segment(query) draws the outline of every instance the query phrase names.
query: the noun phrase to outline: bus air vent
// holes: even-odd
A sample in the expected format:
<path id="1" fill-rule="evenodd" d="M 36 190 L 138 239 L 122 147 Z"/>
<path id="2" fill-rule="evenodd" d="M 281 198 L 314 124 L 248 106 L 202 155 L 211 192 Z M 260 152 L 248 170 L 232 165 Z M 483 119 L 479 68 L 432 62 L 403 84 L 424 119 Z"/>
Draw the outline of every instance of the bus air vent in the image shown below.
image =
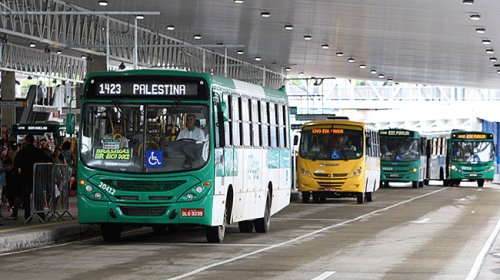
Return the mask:
<path id="1" fill-rule="evenodd" d="M 124 206 L 120 206 L 120 209 L 125 215 L 130 216 L 160 216 L 164 215 L 166 211 L 166 207 L 142 207 Z"/>
<path id="2" fill-rule="evenodd" d="M 170 196 L 149 196 L 149 198 L 148 196 L 149 200 L 170 200 L 174 197 Z"/>
<path id="3" fill-rule="evenodd" d="M 112 187 L 117 190 L 126 191 L 151 192 L 170 191 L 180 186 L 186 182 L 185 180 L 165 181 L 154 181 L 124 180 L 102 180 L 102 182 Z"/>
<path id="4" fill-rule="evenodd" d="M 116 196 L 117 199 L 126 200 L 139 200 L 139 197 L 137 196 L 131 196 L 119 195 L 121 196 Z"/>

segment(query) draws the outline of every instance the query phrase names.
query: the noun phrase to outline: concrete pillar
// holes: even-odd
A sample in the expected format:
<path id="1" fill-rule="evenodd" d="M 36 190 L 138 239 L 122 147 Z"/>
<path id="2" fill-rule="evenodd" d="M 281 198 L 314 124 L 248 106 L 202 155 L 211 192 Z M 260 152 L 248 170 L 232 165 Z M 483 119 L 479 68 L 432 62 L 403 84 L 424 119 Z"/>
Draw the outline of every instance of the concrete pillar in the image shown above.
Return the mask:
<path id="1" fill-rule="evenodd" d="M 1 84 L 1 93 L 2 101 L 11 101 L 15 100 L 16 85 L 15 72 L 7 71 L 2 71 Z M 9 130 L 12 124 L 16 123 L 16 107 L 12 106 L 1 106 L 1 123 L 2 127 L 6 126 Z"/>

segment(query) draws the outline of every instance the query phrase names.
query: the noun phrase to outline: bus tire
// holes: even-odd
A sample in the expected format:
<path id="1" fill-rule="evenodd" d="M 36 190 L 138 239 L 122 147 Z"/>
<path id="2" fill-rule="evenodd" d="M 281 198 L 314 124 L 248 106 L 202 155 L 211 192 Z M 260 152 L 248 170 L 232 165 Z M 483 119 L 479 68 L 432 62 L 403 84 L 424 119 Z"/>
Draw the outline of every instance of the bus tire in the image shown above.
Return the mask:
<path id="1" fill-rule="evenodd" d="M 367 192 L 366 195 L 366 201 L 368 202 L 372 202 L 373 197 L 372 196 L 372 192 Z"/>
<path id="2" fill-rule="evenodd" d="M 446 179 L 443 180 L 443 185 L 446 186 L 450 186 L 451 183 L 450 180 Z"/>
<path id="3" fill-rule="evenodd" d="M 418 181 L 412 181 L 412 186 L 413 188 L 417 188 L 418 186 Z"/>
<path id="4" fill-rule="evenodd" d="M 314 202 L 319 202 L 320 198 L 319 200 L 319 192 L 312 192 L 313 203 Z"/>
<path id="5" fill-rule="evenodd" d="M 484 185 L 484 181 L 485 183 L 484 179 L 478 179 L 477 182 L 478 187 L 483 187 Z"/>
<path id="6" fill-rule="evenodd" d="M 116 242 L 120 239 L 121 235 L 122 227 L 120 224 L 115 224 L 110 223 L 106 224 L 102 224 L 101 227 L 101 231 L 102 237 L 105 242 Z"/>
<path id="7" fill-rule="evenodd" d="M 365 193 L 363 192 L 359 192 L 361 193 L 356 193 L 357 203 L 358 204 L 364 204 L 365 200 Z"/>
<path id="8" fill-rule="evenodd" d="M 243 233 L 251 233 L 253 230 L 253 222 L 251 221 L 241 221 L 239 222 L 238 223 L 238 227 L 240 232 Z"/>
<path id="9" fill-rule="evenodd" d="M 217 226 L 206 226 L 205 229 L 206 236 L 207 242 L 212 243 L 222 243 L 223 240 L 225 235 L 225 225 L 221 225 Z"/>
<path id="10" fill-rule="evenodd" d="M 428 186 L 430 181 L 429 179 L 424 179 L 423 184 Z"/>
<path id="11" fill-rule="evenodd" d="M 389 182 L 388 181 L 384 181 L 383 184 L 385 188 L 388 188 L 389 186 Z"/>
<path id="12" fill-rule="evenodd" d="M 424 186 L 424 181 L 419 181 L 418 183 L 418 187 L 421 188 Z"/>
<path id="13" fill-rule="evenodd" d="M 323 192 L 319 194 L 319 202 L 321 203 L 325 203 L 326 201 L 327 196 L 325 192 Z"/>
<path id="14" fill-rule="evenodd" d="M 308 203 L 310 199 L 310 194 L 311 196 L 310 192 L 302 192 L 301 194 L 302 198 L 302 202 L 304 203 Z"/>
<path id="15" fill-rule="evenodd" d="M 264 212 L 264 217 L 254 220 L 253 223 L 256 232 L 261 233 L 265 233 L 269 231 L 270 227 L 270 221 L 271 201 L 270 192 L 268 192 L 266 200 L 266 204 Z"/>

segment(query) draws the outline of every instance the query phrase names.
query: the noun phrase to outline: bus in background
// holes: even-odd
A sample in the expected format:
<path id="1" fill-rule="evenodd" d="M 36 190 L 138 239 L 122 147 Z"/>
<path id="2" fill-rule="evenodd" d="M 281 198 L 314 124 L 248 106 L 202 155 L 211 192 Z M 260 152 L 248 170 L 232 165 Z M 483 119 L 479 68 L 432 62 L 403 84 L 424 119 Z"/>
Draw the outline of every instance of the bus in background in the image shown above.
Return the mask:
<path id="1" fill-rule="evenodd" d="M 204 226 L 207 242 L 223 242 L 226 226 L 237 221 L 240 232 L 267 232 L 270 227 L 270 216 L 289 205 L 291 192 L 291 148 L 287 97 L 285 92 L 225 78 L 199 73 L 162 70 L 134 70 L 117 72 L 90 73 L 85 81 L 82 99 L 78 175 L 78 196 L 79 224 L 100 224 L 103 238 L 107 241 L 119 240 L 123 225 L 148 226 L 163 232 L 168 226 L 191 225 Z"/>
<path id="2" fill-rule="evenodd" d="M 53 152 L 55 146 L 62 144 L 65 136 L 65 126 L 57 122 L 42 122 L 38 123 L 24 123 L 14 124 L 11 126 L 10 135 L 11 140 L 16 142 L 18 144 L 22 144 L 24 137 L 28 134 L 33 134 L 35 140 L 37 143 L 40 139 L 45 138 L 48 142 L 50 148 Z"/>
<path id="3" fill-rule="evenodd" d="M 302 195 L 302 201 L 305 203 L 309 202 L 311 195 L 314 202 L 325 202 L 327 197 L 356 197 L 358 205 L 368 201 L 372 201 L 373 193 L 379 188 L 380 170 L 379 144 L 377 131 L 362 122 L 351 121 L 344 117 L 335 117 L 327 120 L 308 122 L 302 125 L 297 162 L 297 186 Z"/>
<path id="4" fill-rule="evenodd" d="M 463 181 L 476 181 L 479 188 L 483 187 L 485 180 L 493 180 L 494 176 L 494 160 L 495 152 L 493 134 L 488 132 L 454 130 L 445 136 L 435 137 L 428 140 L 428 163 L 429 179 L 434 180 L 442 180 L 444 186 L 458 186 Z"/>
<path id="5" fill-rule="evenodd" d="M 388 187 L 390 182 L 411 182 L 413 188 L 421 187 L 425 184 L 428 184 L 426 168 L 427 168 L 425 148 L 426 143 L 425 138 L 421 138 L 419 133 L 415 131 L 403 129 L 384 129 L 379 131 L 381 151 L 381 187 Z"/>

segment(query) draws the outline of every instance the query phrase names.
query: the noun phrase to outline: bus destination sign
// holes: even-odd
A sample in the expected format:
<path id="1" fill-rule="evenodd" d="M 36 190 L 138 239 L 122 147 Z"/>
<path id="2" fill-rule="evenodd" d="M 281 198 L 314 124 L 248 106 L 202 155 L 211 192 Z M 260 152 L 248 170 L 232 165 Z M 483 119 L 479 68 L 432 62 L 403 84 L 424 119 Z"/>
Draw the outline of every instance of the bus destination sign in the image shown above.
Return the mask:
<path id="1" fill-rule="evenodd" d="M 487 139 L 487 134 L 473 133 L 463 133 L 461 134 L 457 134 L 457 138 L 460 139 Z"/>
<path id="2" fill-rule="evenodd" d="M 381 136 L 402 136 L 413 137 L 413 131 L 403 130 L 381 130 L 380 133 Z"/>
<path id="3" fill-rule="evenodd" d="M 96 91 L 97 95 L 116 95 L 120 96 L 124 95 L 129 96 L 129 95 L 136 96 L 196 96 L 198 88 L 196 84 L 191 83 L 187 84 L 162 83 L 120 82 L 98 82 L 96 85 Z"/>
<path id="4" fill-rule="evenodd" d="M 312 129 L 312 134 L 344 134 L 344 129 L 336 128 L 316 128 Z"/>

